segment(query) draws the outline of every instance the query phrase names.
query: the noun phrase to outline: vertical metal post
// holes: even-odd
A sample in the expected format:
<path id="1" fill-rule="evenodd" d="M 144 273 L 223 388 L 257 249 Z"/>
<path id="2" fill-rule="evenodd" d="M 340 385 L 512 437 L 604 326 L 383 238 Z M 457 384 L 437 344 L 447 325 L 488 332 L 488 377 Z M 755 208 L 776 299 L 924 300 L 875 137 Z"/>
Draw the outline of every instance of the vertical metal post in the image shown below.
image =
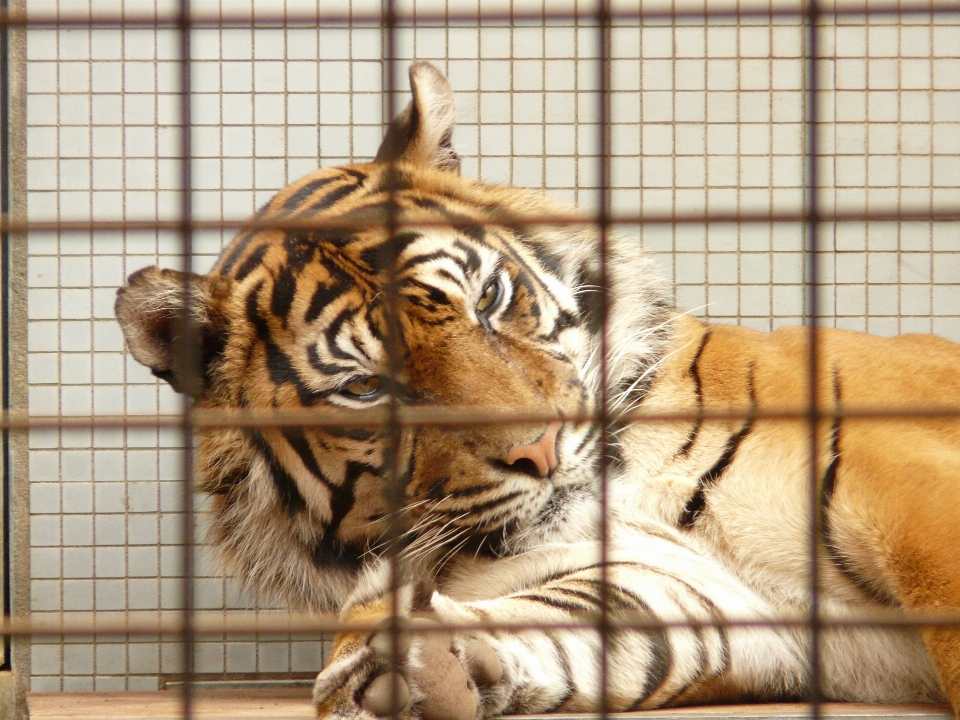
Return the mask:
<path id="1" fill-rule="evenodd" d="M 385 257 L 387 271 L 384 292 L 388 369 L 390 384 L 385 453 L 385 503 L 388 517 L 386 556 L 389 567 L 390 616 L 389 629 L 393 681 L 390 687 L 392 716 L 397 719 L 402 709 L 399 705 L 401 680 L 398 668 L 400 661 L 400 591 L 402 584 L 399 550 L 403 493 L 400 483 L 399 457 L 402 435 L 399 413 L 398 382 L 402 372 L 401 361 L 400 323 L 397 314 L 399 297 L 397 283 L 397 259 L 396 246 L 391 240 L 396 234 L 399 217 L 399 208 L 396 197 L 398 179 L 393 159 L 389 159 L 386 174 L 386 186 L 389 194 L 387 204 Z M 396 39 L 395 35 L 397 20 L 394 0 L 383 0 L 382 12 L 385 35 L 383 39 L 385 70 L 387 125 L 396 115 L 396 76 L 395 71 Z"/>
<path id="2" fill-rule="evenodd" d="M 818 0 L 806 0 L 804 17 L 807 33 L 806 84 L 804 125 L 806 129 L 806 158 L 804 183 L 806 286 L 807 291 L 806 306 L 808 333 L 808 377 L 809 481 L 808 498 L 810 511 L 809 528 L 809 593 L 810 663 L 809 694 L 812 718 L 820 718 L 822 701 L 821 664 L 820 574 L 818 561 L 821 532 L 819 485 L 820 467 L 817 435 L 820 417 L 818 402 L 819 346 L 818 327 L 820 316 L 818 301 L 819 279 L 818 257 L 819 245 L 818 164 L 819 160 L 818 131 L 818 26 L 821 19 Z"/>
<path id="3" fill-rule="evenodd" d="M 600 426 L 601 451 L 599 472 L 600 486 L 599 504 L 600 566 L 601 577 L 598 628 L 600 635 L 600 680 L 601 686 L 600 709 L 601 717 L 605 718 L 610 710 L 608 699 L 609 667 L 607 653 L 611 630 L 609 614 L 608 540 L 609 534 L 608 520 L 609 500 L 608 489 L 609 473 L 608 450 L 612 445 L 608 401 L 608 350 L 607 339 L 610 292 L 608 268 L 608 237 L 610 229 L 609 115 L 610 111 L 609 85 L 610 81 L 609 64 L 611 32 L 610 27 L 611 20 L 606 0 L 599 0 L 596 16 L 598 28 L 598 176 L 598 201 L 597 218 L 600 290 L 599 297 L 601 326 L 598 349 L 600 376 L 598 419 Z"/>
<path id="4" fill-rule="evenodd" d="M 194 531 L 193 494 L 193 429 L 190 415 L 193 396 L 200 388 L 200 351 L 197 330 L 193 325 L 190 309 L 192 302 L 192 289 L 190 279 L 192 271 L 192 223 L 191 50 L 190 0 L 179 0 L 177 23 L 179 46 L 180 138 L 180 222 L 181 250 L 184 275 L 184 311 L 179 319 L 181 334 L 174 346 L 174 353 L 180 357 L 180 370 L 185 373 L 184 386 L 189 390 L 182 397 L 182 431 L 183 451 L 181 511 L 182 515 L 182 621 L 183 683 L 182 708 L 184 720 L 191 720 L 194 705 L 193 686 L 195 637 L 193 611 L 194 559 L 193 537 Z"/>
<path id="5" fill-rule="evenodd" d="M 9 90 L 8 25 L 3 25 L 0 29 L 0 217 L 9 218 L 11 207 L 10 201 L 9 148 L 10 127 L 9 120 Z M 0 333 L 0 398 L 5 413 L 10 411 L 10 321 L 9 310 L 10 288 L 10 235 L 4 231 L 0 237 Z M 10 617 L 12 609 L 11 586 L 11 535 L 10 531 L 12 491 L 11 474 L 10 433 L 5 427 L 2 432 L 2 469 L 2 492 L 0 496 L 2 532 L 2 594 L 3 616 Z M 0 670 L 11 670 L 11 636 L 4 636 Z M 0 11 L 5 12 L 9 9 L 7 0 L 0 0 Z"/>

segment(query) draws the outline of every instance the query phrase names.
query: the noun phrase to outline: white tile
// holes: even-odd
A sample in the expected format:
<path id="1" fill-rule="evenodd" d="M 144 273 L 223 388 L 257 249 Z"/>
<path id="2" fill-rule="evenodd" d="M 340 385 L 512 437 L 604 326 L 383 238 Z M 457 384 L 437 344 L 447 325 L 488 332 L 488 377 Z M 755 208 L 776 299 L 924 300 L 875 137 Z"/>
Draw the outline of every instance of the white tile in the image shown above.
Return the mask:
<path id="1" fill-rule="evenodd" d="M 63 544 L 66 546 L 90 546 L 93 541 L 93 525 L 92 518 L 87 515 L 64 515 L 62 519 L 63 537 Z M 56 537 L 51 533 L 43 533 L 51 537 Z"/>
<path id="2" fill-rule="evenodd" d="M 322 667 L 322 645 L 318 642 L 291 642 L 291 670 L 294 672 L 312 672 Z"/>
<path id="3" fill-rule="evenodd" d="M 116 676 L 106 677 L 98 676 L 94 678 L 94 690 L 98 692 L 116 692 L 128 689 L 125 677 L 121 676 Z M 99 668 L 98 666 L 98 672 L 101 672 Z"/>
<path id="4" fill-rule="evenodd" d="M 94 685 L 93 678 L 88 676 L 76 676 L 66 675 L 63 679 L 63 690 L 66 692 L 89 692 L 94 690 Z M 81 667 L 80 671 L 84 671 Z"/>
<path id="5" fill-rule="evenodd" d="M 68 644 L 63 649 L 63 665 L 65 674 L 75 675 L 90 674 L 93 672 L 94 656 L 94 646 L 86 644 Z"/>
<path id="6" fill-rule="evenodd" d="M 43 547 L 56 546 L 60 544 L 60 521 L 59 516 L 51 515 L 31 517 L 30 537 L 31 539 L 30 543 L 32 547 Z"/>
<path id="7" fill-rule="evenodd" d="M 160 670 L 160 644 L 149 642 L 141 643 L 130 643 L 127 648 L 128 667 L 131 673 L 140 674 L 158 673 Z"/>
<path id="8" fill-rule="evenodd" d="M 278 642 L 257 642 L 257 651 L 258 669 L 262 672 L 288 672 L 290 668 L 290 649 L 289 644 Z"/>
<path id="9" fill-rule="evenodd" d="M 64 514 L 89 515 L 93 509 L 93 487 L 91 483 L 83 482 L 73 482 L 69 483 L 65 483 L 62 488 L 62 506 Z M 65 523 L 64 528 L 65 540 L 68 536 L 67 533 L 68 527 Z M 80 544 L 78 543 L 70 542 L 67 544 Z"/>
<path id="10" fill-rule="evenodd" d="M 95 596 L 96 606 L 98 611 L 117 611 L 125 609 L 127 604 L 126 599 L 125 580 L 98 580 L 95 581 Z"/>
<path id="11" fill-rule="evenodd" d="M 57 675 L 61 674 L 62 649 L 60 645 L 44 644 L 39 644 L 35 643 L 32 648 L 30 657 L 31 665 L 31 672 L 35 675 Z M 59 690 L 59 686 L 51 689 Z M 31 689 L 36 691 L 36 687 Z"/>
<path id="12" fill-rule="evenodd" d="M 117 483 L 105 482 L 100 478 L 98 478 L 94 488 L 95 496 L 95 509 L 97 513 L 123 513 L 126 509 L 126 504 L 125 489 L 123 483 Z"/>
<path id="13" fill-rule="evenodd" d="M 33 580 L 30 584 L 30 608 L 32 612 L 53 611 L 57 611 L 61 609 L 60 595 L 60 585 L 59 581 L 44 580 Z"/>
<path id="14" fill-rule="evenodd" d="M 96 574 L 98 578 L 120 578 L 125 577 L 127 568 L 125 547 L 98 547 L 95 554 L 96 570 Z M 103 607 L 98 605 L 99 609 L 104 609 Z M 101 591 L 98 590 L 98 597 Z"/>
<path id="15" fill-rule="evenodd" d="M 32 580 L 39 579 L 51 579 L 60 577 L 60 552 L 59 548 L 31 548 L 30 553 L 30 572 Z"/>

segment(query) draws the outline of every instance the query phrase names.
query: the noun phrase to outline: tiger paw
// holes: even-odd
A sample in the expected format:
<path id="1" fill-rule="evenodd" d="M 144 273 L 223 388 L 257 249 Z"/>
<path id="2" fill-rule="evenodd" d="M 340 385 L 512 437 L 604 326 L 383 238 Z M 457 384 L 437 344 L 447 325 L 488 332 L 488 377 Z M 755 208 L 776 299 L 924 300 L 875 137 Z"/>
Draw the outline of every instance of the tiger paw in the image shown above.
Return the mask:
<path id="1" fill-rule="evenodd" d="M 503 676 L 502 665 L 494 649 L 484 640 L 447 631 L 436 619 L 418 618 L 404 624 L 407 629 L 394 637 L 389 629 L 391 619 L 385 618 L 378 623 L 380 629 L 370 634 L 341 634 L 335 641 L 331 661 L 318 678 L 313 691 L 319 717 L 378 718 L 384 717 L 417 718 L 421 720 L 477 720 L 483 716 L 481 692 L 497 684 Z"/>

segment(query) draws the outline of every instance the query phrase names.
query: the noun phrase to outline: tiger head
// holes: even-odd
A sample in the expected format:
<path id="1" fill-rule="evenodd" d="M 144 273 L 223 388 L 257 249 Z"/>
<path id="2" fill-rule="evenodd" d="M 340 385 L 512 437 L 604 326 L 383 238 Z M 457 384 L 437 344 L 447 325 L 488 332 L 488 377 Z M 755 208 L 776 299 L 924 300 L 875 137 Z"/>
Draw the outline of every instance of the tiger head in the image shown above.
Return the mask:
<path id="1" fill-rule="evenodd" d="M 222 253 L 212 271 L 204 276 L 149 267 L 134 273 L 118 292 L 115 310 L 132 356 L 204 409 L 309 409 L 321 421 L 325 411 L 408 406 L 455 406 L 467 414 L 500 410 L 540 418 L 535 422 L 468 425 L 405 425 L 391 432 L 383 427 L 270 426 L 207 430 L 199 435 L 196 470 L 200 488 L 212 497 L 212 540 L 243 581 L 296 607 L 337 608 L 362 567 L 382 550 L 387 526 L 399 527 L 408 557 L 436 557 L 460 551 L 502 553 L 545 522 L 555 522 L 564 496 L 593 488 L 600 445 L 597 423 L 582 420 L 595 410 L 597 392 L 598 262 L 596 233 L 569 209 L 536 193 L 462 178 L 451 142 L 455 114 L 452 93 L 445 77 L 428 62 L 411 66 L 412 103 L 391 124 L 374 162 L 320 170 L 281 190 Z M 655 356 L 663 342 L 655 331 L 671 306 L 667 291 L 633 248 L 623 299 L 634 324 L 619 329 L 612 304 L 610 333 L 649 346 L 641 355 Z M 609 376 L 623 389 L 636 389 L 647 359 L 618 363 Z M 199 336 L 185 343 L 181 327 L 189 327 Z"/>

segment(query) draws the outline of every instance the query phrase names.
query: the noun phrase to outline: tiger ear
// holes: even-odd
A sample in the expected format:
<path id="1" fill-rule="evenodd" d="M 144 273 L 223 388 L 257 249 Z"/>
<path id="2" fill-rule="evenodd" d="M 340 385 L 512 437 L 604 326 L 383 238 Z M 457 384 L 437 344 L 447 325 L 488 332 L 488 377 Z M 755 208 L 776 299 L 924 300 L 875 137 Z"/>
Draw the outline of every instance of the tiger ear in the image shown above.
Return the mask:
<path id="1" fill-rule="evenodd" d="M 150 369 L 155 376 L 167 381 L 175 391 L 197 396 L 202 393 L 210 364 L 223 352 L 227 328 L 227 320 L 224 308 L 233 280 L 219 276 L 204 276 L 148 266 L 132 274 L 126 285 L 117 291 L 115 311 L 129 350 L 136 360 Z M 189 309 L 192 326 L 198 333 L 199 358 L 191 364 L 178 349 L 188 347 L 182 340 L 181 326 L 187 302 L 186 282 L 189 282 Z M 199 368 L 189 366 L 198 363 Z"/>
<path id="2" fill-rule="evenodd" d="M 453 148 L 451 142 L 456 119 L 454 96 L 446 77 L 431 62 L 419 61 L 410 65 L 409 73 L 413 100 L 391 123 L 374 161 L 382 163 L 403 162 L 432 166 L 444 170 L 459 173 L 459 158 Z"/>

